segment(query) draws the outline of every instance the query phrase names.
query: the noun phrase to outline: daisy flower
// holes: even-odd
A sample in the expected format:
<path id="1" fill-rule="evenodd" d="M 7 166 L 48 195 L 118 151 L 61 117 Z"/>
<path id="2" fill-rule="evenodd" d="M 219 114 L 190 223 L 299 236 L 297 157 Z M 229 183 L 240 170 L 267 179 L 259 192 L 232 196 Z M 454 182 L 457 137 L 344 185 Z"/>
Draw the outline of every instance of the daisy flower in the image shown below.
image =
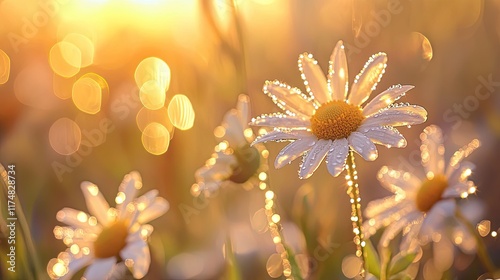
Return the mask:
<path id="1" fill-rule="evenodd" d="M 152 190 L 140 197 L 136 198 L 136 193 L 142 186 L 142 181 L 139 172 L 131 172 L 125 176 L 119 187 L 118 193 L 115 199 L 116 204 L 115 208 L 110 207 L 95 184 L 88 182 L 82 182 L 81 187 L 90 215 L 82 211 L 69 208 L 64 208 L 57 213 L 57 220 L 69 226 L 56 226 L 54 230 L 55 237 L 62 240 L 69 248 L 48 262 L 47 271 L 51 279 L 69 279 L 83 267 L 87 266 L 82 279 L 90 280 L 97 279 L 108 279 L 112 274 L 117 263 L 123 262 L 129 268 L 136 279 L 143 278 L 148 271 L 150 264 L 150 254 L 147 240 L 153 230 L 152 226 L 146 223 L 164 214 L 169 208 L 168 201 L 158 196 L 158 190 Z"/>
<path id="2" fill-rule="evenodd" d="M 252 129 L 248 127 L 250 111 L 250 101 L 248 95 L 239 95 L 236 109 L 232 109 L 225 114 L 222 125 L 217 127 L 214 132 L 217 138 L 221 138 L 221 142 L 215 146 L 214 152 L 206 164 L 195 172 L 196 183 L 192 186 L 191 191 L 193 195 L 197 196 L 202 192 L 209 195 L 217 190 L 222 186 L 230 182 L 240 184 L 246 189 L 252 188 L 258 180 L 256 176 L 266 169 L 263 158 L 268 152 L 261 146 L 250 146 L 255 137 Z"/>
<path id="3" fill-rule="evenodd" d="M 439 230 L 444 217 L 454 217 L 456 203 L 455 198 L 465 198 L 476 191 L 476 187 L 473 182 L 468 179 L 472 172 L 474 165 L 463 160 L 479 147 L 480 143 L 477 138 L 454 153 L 445 168 L 443 137 L 441 129 L 433 124 L 424 129 L 420 136 L 422 143 L 420 147 L 421 153 L 421 161 L 426 175 L 421 176 L 408 172 L 395 170 L 385 166 L 381 168 L 377 176 L 383 187 L 392 192 L 393 196 L 373 201 L 368 204 L 365 213 L 369 220 L 364 224 L 367 238 L 374 234 L 380 227 L 387 226 L 380 239 L 381 246 L 388 246 L 390 241 L 402 230 L 404 237 L 401 246 L 402 250 L 413 248 L 418 243 L 422 245 L 427 243 L 440 234 Z"/>
<path id="4" fill-rule="evenodd" d="M 379 156 L 375 144 L 380 144 L 389 147 L 405 147 L 407 143 L 405 139 L 394 127 L 408 125 L 419 124 L 425 121 L 427 113 L 425 109 L 419 106 L 407 104 L 392 104 L 414 86 L 393 86 L 378 95 L 362 107 L 380 80 L 386 68 L 387 57 L 385 53 L 379 53 L 372 56 L 361 71 L 356 77 L 348 95 L 348 69 L 343 43 L 339 40 L 330 58 L 328 74 L 326 78 L 317 62 L 311 54 L 305 53 L 299 56 L 298 64 L 308 95 L 279 81 L 267 81 L 262 89 L 284 113 L 265 114 L 251 120 L 251 125 L 274 127 L 275 129 L 257 138 L 254 143 L 270 141 L 293 141 L 282 149 L 275 161 L 275 167 L 279 169 L 304 154 L 298 177 L 304 179 L 310 177 L 325 157 L 328 170 L 331 175 L 338 176 L 344 169 L 350 147 L 367 161 L 373 161 Z"/>

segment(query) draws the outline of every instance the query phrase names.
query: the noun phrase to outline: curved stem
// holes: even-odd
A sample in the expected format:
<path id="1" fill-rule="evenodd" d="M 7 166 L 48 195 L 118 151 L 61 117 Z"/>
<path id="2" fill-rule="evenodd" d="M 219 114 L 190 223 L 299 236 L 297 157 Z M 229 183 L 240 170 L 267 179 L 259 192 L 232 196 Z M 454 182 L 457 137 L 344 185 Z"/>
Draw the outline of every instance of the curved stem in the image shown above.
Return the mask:
<path id="1" fill-rule="evenodd" d="M 351 209 L 351 218 L 354 236 L 354 242 L 357 246 L 356 255 L 361 259 L 362 263 L 362 267 L 360 273 L 363 278 L 365 274 L 365 264 L 366 254 L 364 246 L 365 246 L 362 224 L 363 223 L 362 218 L 361 206 L 360 202 L 361 200 L 358 183 L 358 177 L 354 160 L 354 154 L 352 150 L 349 150 L 349 153 L 347 157 L 346 166 L 347 172 L 346 179 L 348 188 L 347 189 L 347 193 L 350 197 Z"/>
<path id="2" fill-rule="evenodd" d="M 482 238 L 478 234 L 475 228 L 467 218 L 463 215 L 458 206 L 457 206 L 455 211 L 455 215 L 459 221 L 461 221 L 475 238 L 477 246 L 477 254 L 481 262 L 491 275 L 491 277 L 499 277 L 500 273 L 496 274 L 497 273 L 497 269 L 490 257 L 488 253 L 485 245 Z"/>

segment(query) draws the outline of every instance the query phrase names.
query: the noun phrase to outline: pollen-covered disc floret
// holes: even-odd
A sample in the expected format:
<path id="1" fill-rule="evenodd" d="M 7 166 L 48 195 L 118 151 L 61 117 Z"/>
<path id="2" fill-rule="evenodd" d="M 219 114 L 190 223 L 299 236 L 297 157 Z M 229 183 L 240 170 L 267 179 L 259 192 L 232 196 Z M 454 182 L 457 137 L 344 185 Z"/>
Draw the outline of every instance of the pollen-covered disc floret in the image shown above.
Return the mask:
<path id="1" fill-rule="evenodd" d="M 126 245 L 126 239 L 128 235 L 128 230 L 129 224 L 125 221 L 117 221 L 107 227 L 105 227 L 94 242 L 94 254 L 96 258 L 100 258 L 119 257 L 120 252 Z"/>
<path id="2" fill-rule="evenodd" d="M 97 186 L 89 182 L 82 182 L 81 187 L 90 214 L 70 208 L 64 208 L 57 213 L 57 219 L 68 226 L 55 226 L 54 231 L 55 237 L 63 241 L 69 248 L 65 251 L 60 253 L 57 257 L 50 260 L 47 266 L 47 272 L 50 278 L 63 280 L 72 278 L 78 271 L 87 266 L 82 279 L 115 279 L 117 275 L 113 275 L 118 262 L 123 262 L 131 271 L 134 278 L 139 279 L 144 277 L 148 273 L 150 262 L 150 255 L 147 241 L 154 228 L 147 223 L 163 215 L 168 209 L 169 205 L 166 200 L 158 196 L 158 190 L 152 190 L 141 196 L 136 198 L 137 191 L 142 188 L 142 181 L 138 172 L 131 172 L 124 177 L 115 199 L 116 207 L 110 207 Z"/>
<path id="3" fill-rule="evenodd" d="M 348 137 L 352 132 L 356 131 L 365 117 L 364 117 L 360 108 L 346 103 L 342 101 L 330 101 L 317 109 L 315 113 L 311 118 L 311 129 L 314 135 L 319 139 L 334 140 Z"/>
<path id="4" fill-rule="evenodd" d="M 427 243 L 437 236 L 446 236 L 451 232 L 450 240 L 462 248 L 463 252 L 472 252 L 475 245 L 474 237 L 464 234 L 463 227 L 454 217 L 455 207 L 461 207 L 456 203 L 456 199 L 465 198 L 476 191 L 476 187 L 473 182 L 468 179 L 475 165 L 463 160 L 468 156 L 481 144 L 475 139 L 454 153 L 446 166 L 444 157 L 445 149 L 443 142 L 443 136 L 440 128 L 434 125 L 425 128 L 420 137 L 422 143 L 420 147 L 422 164 L 425 176 L 417 176 L 418 172 L 410 172 L 383 167 L 378 174 L 378 179 L 383 187 L 395 194 L 392 196 L 370 202 L 366 208 L 364 215 L 368 218 L 364 225 L 365 234 L 368 238 L 381 228 L 386 227 L 380 239 L 380 245 L 387 246 L 402 231 L 403 239 L 400 250 L 409 250 L 415 246 Z M 455 220 L 456 227 L 444 229 L 445 221 Z M 460 235 L 460 239 L 453 238 Z"/>
<path id="5" fill-rule="evenodd" d="M 395 85 L 384 91 L 365 104 L 367 100 L 385 72 L 387 57 L 385 53 L 378 53 L 370 57 L 361 71 L 355 78 L 349 92 L 347 61 L 342 41 L 338 41 L 331 55 L 327 77 L 312 55 L 306 53 L 299 56 L 298 64 L 306 91 L 305 93 L 280 81 L 267 81 L 262 89 L 284 113 L 265 114 L 252 119 L 251 124 L 257 126 L 265 126 L 274 128 L 259 136 L 252 144 L 270 141 L 292 141 L 276 156 L 275 167 L 279 169 L 303 155 L 298 177 L 304 179 L 310 177 L 324 160 L 331 175 L 338 176 L 345 168 L 348 151 L 352 150 L 368 161 L 373 161 L 379 156 L 375 143 L 389 147 L 405 147 L 407 142 L 395 127 L 418 124 L 426 121 L 427 111 L 419 106 L 408 104 L 393 104 L 414 86 L 404 85 Z"/>
<path id="6" fill-rule="evenodd" d="M 417 192 L 415 200 L 416 205 L 417 209 L 425 213 L 429 211 L 434 205 L 442 199 L 443 192 L 445 191 L 448 186 L 448 180 L 443 174 L 439 174 L 430 179 L 426 179 L 421 185 Z"/>

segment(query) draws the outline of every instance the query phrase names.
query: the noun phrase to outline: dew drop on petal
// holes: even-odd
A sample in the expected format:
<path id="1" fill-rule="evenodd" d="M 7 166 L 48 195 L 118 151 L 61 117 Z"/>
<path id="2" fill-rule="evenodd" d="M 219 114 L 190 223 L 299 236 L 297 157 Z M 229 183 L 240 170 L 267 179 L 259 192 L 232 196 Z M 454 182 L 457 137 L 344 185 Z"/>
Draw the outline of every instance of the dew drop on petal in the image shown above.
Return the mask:
<path id="1" fill-rule="evenodd" d="M 157 82 L 159 86 L 164 92 L 168 90 L 170 83 L 171 76 L 171 72 L 169 66 L 164 61 L 159 58 L 155 57 L 148 57 L 141 61 L 137 67 L 135 71 L 134 77 L 137 85 L 137 87 L 141 88 L 147 82 L 152 80 Z"/>
<path id="2" fill-rule="evenodd" d="M 81 132 L 80 128 L 77 123 L 67 118 L 60 118 L 50 127 L 49 134 L 49 141 L 52 148 L 58 153 L 62 155 L 70 155 L 77 151 L 80 145 L 81 141 Z"/>
<path id="3" fill-rule="evenodd" d="M 168 115 L 173 125 L 181 130 L 188 130 L 193 126 L 195 117 L 195 113 L 191 103 L 188 97 L 181 94 L 176 94 L 172 99 L 169 104 L 168 109 Z"/>
<path id="4" fill-rule="evenodd" d="M 4 84 L 8 81 L 10 74 L 10 59 L 8 55 L 2 50 L 0 48 L 0 84 Z"/>
<path id="5" fill-rule="evenodd" d="M 275 278 L 277 278 L 281 276 L 283 272 L 282 259 L 280 255 L 280 254 L 275 253 L 270 256 L 267 261 L 266 265 L 266 269 L 270 277 Z"/>
<path id="6" fill-rule="evenodd" d="M 160 155 L 166 152 L 169 146 L 170 139 L 170 135 L 167 129 L 163 125 L 159 123 L 154 122 L 149 124 L 148 124 L 142 133 L 142 143 L 145 149 L 150 153 L 154 155 Z"/>
<path id="7" fill-rule="evenodd" d="M 68 267 L 61 260 L 54 258 L 49 261 L 49 262 L 47 266 L 47 272 L 51 278 L 56 279 L 60 278 L 68 273 Z"/>
<path id="8" fill-rule="evenodd" d="M 54 45 L 51 49 L 49 55 L 49 62 L 52 69 L 55 73 L 61 76 L 66 78 L 71 77 L 75 75 L 80 71 L 82 59 L 82 55 L 80 49 L 72 43 L 64 42 L 59 42 Z"/>

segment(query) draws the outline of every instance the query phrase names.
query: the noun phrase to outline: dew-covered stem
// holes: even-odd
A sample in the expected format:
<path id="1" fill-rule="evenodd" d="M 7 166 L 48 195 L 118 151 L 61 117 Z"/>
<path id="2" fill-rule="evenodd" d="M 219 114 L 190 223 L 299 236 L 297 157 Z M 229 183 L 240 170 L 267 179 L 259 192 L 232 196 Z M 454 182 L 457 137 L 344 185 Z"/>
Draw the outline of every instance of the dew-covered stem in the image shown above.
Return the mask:
<path id="1" fill-rule="evenodd" d="M 362 224 L 361 199 L 359 189 L 358 181 L 358 177 L 354 160 L 354 154 L 352 150 L 349 150 L 346 163 L 347 174 L 345 178 L 348 186 L 347 193 L 350 197 L 351 209 L 351 218 L 354 236 L 354 242 L 357 248 L 356 251 L 356 255 L 361 259 L 362 263 L 361 271 L 360 272 L 360 276 L 364 277 L 365 273 L 365 263 L 366 253 L 364 248 L 365 244 L 363 231 Z"/>

